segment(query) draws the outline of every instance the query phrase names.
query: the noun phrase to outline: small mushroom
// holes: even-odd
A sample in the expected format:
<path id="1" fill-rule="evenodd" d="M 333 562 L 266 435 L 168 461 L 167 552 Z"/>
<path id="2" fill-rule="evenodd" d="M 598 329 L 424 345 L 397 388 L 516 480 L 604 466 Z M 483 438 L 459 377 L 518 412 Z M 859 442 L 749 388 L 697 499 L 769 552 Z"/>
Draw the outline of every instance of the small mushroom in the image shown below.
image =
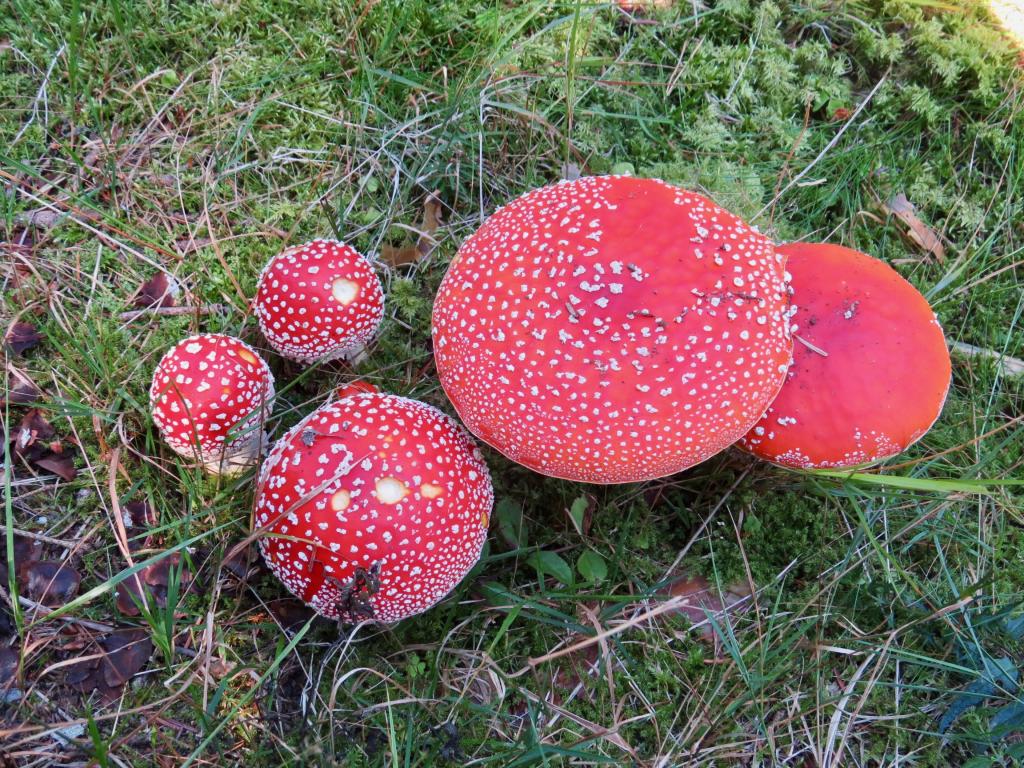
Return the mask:
<path id="1" fill-rule="evenodd" d="M 655 180 L 624 177 L 586 177 L 532 191 L 496 212 L 462 245 L 441 285 L 433 310 L 433 338 L 437 369 L 443 388 L 470 431 L 511 459 L 544 474 L 593 483 L 637 482 L 678 472 L 726 448 L 754 425 L 781 386 L 791 355 L 783 264 L 770 241 L 739 219 L 698 194 Z"/>
<path id="2" fill-rule="evenodd" d="M 318 239 L 303 245 L 287 249 L 271 260 L 260 275 L 254 306 L 260 329 L 271 346 L 283 356 L 305 364 L 343 357 L 354 358 L 375 334 L 383 316 L 384 299 L 381 284 L 370 262 L 352 247 L 337 241 Z"/>
<path id="3" fill-rule="evenodd" d="M 738 444 L 758 457 L 778 464 L 804 469 L 853 467 L 876 462 L 899 453 L 924 435 L 938 418 L 950 385 L 951 363 L 941 326 L 924 296 L 884 262 L 854 250 L 831 244 L 794 243 L 778 246 L 778 251 L 788 257 L 787 268 L 792 280 L 794 360 L 783 388 L 764 416 Z"/>
<path id="4" fill-rule="evenodd" d="M 153 419 L 165 441 L 176 453 L 201 461 L 207 470 L 216 474 L 237 472 L 254 463 L 264 444 L 263 424 L 270 411 L 274 394 L 273 377 L 265 361 L 248 345 L 235 337 L 212 333 L 193 336 L 181 341 L 164 355 L 155 369 L 150 390 L 150 402 Z"/>
<path id="5" fill-rule="evenodd" d="M 395 622 L 430 608 L 454 588 L 478 560 L 487 530 L 494 495 L 488 470 L 471 437 L 449 417 L 427 404 L 389 394 L 355 393 L 315 410 L 276 443 L 262 469 L 257 494 L 255 518 L 261 551 L 270 568 L 290 591 L 324 616 L 350 622 L 365 620 Z"/>

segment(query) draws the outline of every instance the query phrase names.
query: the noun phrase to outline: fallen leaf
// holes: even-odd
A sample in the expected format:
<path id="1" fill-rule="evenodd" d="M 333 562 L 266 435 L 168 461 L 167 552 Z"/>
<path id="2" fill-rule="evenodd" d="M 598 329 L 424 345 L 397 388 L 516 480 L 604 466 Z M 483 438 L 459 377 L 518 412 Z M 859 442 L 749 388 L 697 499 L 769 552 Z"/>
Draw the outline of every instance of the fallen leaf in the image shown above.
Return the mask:
<path id="1" fill-rule="evenodd" d="M 945 248 L 939 235 L 918 217 L 915 206 L 909 201 L 903 193 L 899 193 L 881 206 L 884 213 L 892 216 L 902 223 L 906 228 L 904 233 L 907 238 L 927 254 L 931 254 L 938 261 L 942 263 L 945 259 Z"/>
<path id="2" fill-rule="evenodd" d="M 155 511 L 147 501 L 135 501 L 122 506 L 122 518 L 128 537 L 128 550 L 133 553 L 141 549 L 147 549 L 155 545 L 154 537 L 148 532 L 157 525 L 157 519 Z"/>
<path id="3" fill-rule="evenodd" d="M 144 604 L 163 608 L 167 605 L 168 588 L 171 578 L 172 565 L 178 574 L 178 596 L 185 594 L 192 584 L 192 575 L 188 569 L 180 567 L 181 557 L 179 553 L 174 553 L 147 567 L 120 583 L 115 594 L 117 608 L 124 616 L 137 616 L 141 614 L 140 606 Z"/>
<path id="4" fill-rule="evenodd" d="M 560 175 L 562 179 L 570 181 L 579 179 L 582 175 L 582 170 L 578 164 L 571 162 L 563 163 L 560 169 Z"/>
<path id="5" fill-rule="evenodd" d="M 18 564 L 17 573 L 19 589 L 30 599 L 48 607 L 58 607 L 64 605 L 77 594 L 81 580 L 80 574 L 66 562 L 42 560 Z"/>
<path id="6" fill-rule="evenodd" d="M 419 237 L 415 244 L 396 247 L 388 244 L 383 244 L 381 252 L 381 259 L 392 266 L 399 266 L 417 262 L 426 258 L 432 253 L 437 243 L 434 235 L 442 224 L 442 209 L 439 195 L 435 192 L 428 195 L 423 205 L 422 219 L 418 229 Z"/>
<path id="7" fill-rule="evenodd" d="M 42 542 L 28 537 L 15 534 L 14 539 L 14 559 L 16 567 L 26 567 L 30 563 L 39 560 L 42 555 L 43 547 Z"/>
<path id="8" fill-rule="evenodd" d="M 309 620 L 313 614 L 313 610 L 300 601 L 292 598 L 281 598 L 267 602 L 266 607 L 285 630 L 296 628 Z"/>
<path id="9" fill-rule="evenodd" d="M 714 635 L 712 627 L 708 621 L 708 614 L 719 620 L 728 612 L 733 610 L 744 611 L 750 606 L 744 602 L 749 595 L 749 591 L 741 587 L 730 587 L 722 594 L 705 579 L 698 575 L 687 575 L 674 580 L 659 595 L 669 598 L 682 598 L 684 602 L 673 612 L 684 617 L 698 628 L 703 639 L 710 640 Z"/>
<path id="10" fill-rule="evenodd" d="M 0 241 L 0 252 L 7 252 L 12 255 L 29 256 L 31 255 L 36 242 L 31 229 L 27 227 L 19 227 L 14 229 L 10 236 L 5 240 Z M 20 259 L 16 265 L 16 270 L 20 271 L 24 274 L 26 270 L 31 273 Z"/>
<path id="11" fill-rule="evenodd" d="M 70 454 L 51 450 L 47 454 L 33 462 L 36 466 L 49 471 L 59 476 L 64 480 L 68 482 L 74 480 L 77 475 L 77 469 L 74 464 L 74 458 Z"/>
<path id="12" fill-rule="evenodd" d="M 26 450 L 40 441 L 47 441 L 55 436 L 55 430 L 42 414 L 41 409 L 32 409 L 25 413 L 20 423 L 15 441 L 15 451 L 24 454 Z"/>
<path id="13" fill-rule="evenodd" d="M 42 393 L 32 381 L 22 374 L 18 373 L 13 373 L 16 383 L 0 395 L 0 407 L 7 405 L 28 405 L 38 400 L 42 397 Z"/>
<path id="14" fill-rule="evenodd" d="M 136 294 L 133 301 L 133 306 L 141 309 L 152 308 L 165 308 L 175 306 L 178 293 L 180 289 L 176 281 L 163 272 L 158 272 L 141 285 Z"/>
<path id="15" fill-rule="evenodd" d="M 16 628 L 12 618 L 6 606 L 0 601 L 0 640 L 4 640 L 9 638 L 14 635 Z"/>
<path id="16" fill-rule="evenodd" d="M 5 338 L 5 342 L 15 354 L 20 355 L 38 345 L 43 338 L 34 325 L 26 322 L 16 322 L 9 329 Z"/>
<path id="17" fill-rule="evenodd" d="M 221 564 L 221 569 L 225 570 L 233 576 L 240 582 L 244 583 L 253 567 L 256 562 L 255 555 L 252 547 L 248 546 L 236 551 L 232 550 L 230 556 L 224 559 Z"/>
<path id="18" fill-rule="evenodd" d="M 183 238 L 175 241 L 174 246 L 178 254 L 182 256 L 186 255 L 210 246 L 213 242 L 211 238 Z M 172 177 L 172 183 L 175 177 Z"/>
<path id="19" fill-rule="evenodd" d="M 66 446 L 59 440 L 55 439 L 56 435 L 54 428 L 43 416 L 40 409 L 34 408 L 25 413 L 13 438 L 11 451 L 30 465 L 56 474 L 69 482 L 77 476 L 77 470 L 74 465 L 74 449 Z"/>
<path id="20" fill-rule="evenodd" d="M 4 645 L 0 647 L 0 691 L 2 691 L 15 681 L 18 665 L 18 653 L 11 647 Z"/>
<path id="21" fill-rule="evenodd" d="M 26 226 L 33 226 L 43 230 L 47 230 L 52 228 L 65 216 L 61 212 L 48 208 L 40 208 L 34 210 L 21 213 L 15 215 L 14 220 L 17 223 Z"/>
<path id="22" fill-rule="evenodd" d="M 152 654 L 153 646 L 147 630 L 136 628 L 120 628 L 98 639 L 97 644 L 102 653 L 100 658 L 90 658 L 69 666 L 65 674 L 65 684 L 86 694 L 95 690 L 104 702 L 108 704 L 116 700 L 128 681 L 141 670 Z"/>

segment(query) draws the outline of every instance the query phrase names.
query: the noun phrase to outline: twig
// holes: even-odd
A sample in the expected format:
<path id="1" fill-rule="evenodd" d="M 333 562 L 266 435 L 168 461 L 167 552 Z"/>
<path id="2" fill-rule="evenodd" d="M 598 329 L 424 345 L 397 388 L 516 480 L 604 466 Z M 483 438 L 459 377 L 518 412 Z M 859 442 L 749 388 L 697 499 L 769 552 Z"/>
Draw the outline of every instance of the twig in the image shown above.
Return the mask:
<path id="1" fill-rule="evenodd" d="M 793 338 L 800 342 L 813 352 L 825 357 L 828 357 L 828 353 L 800 336 L 796 334 L 793 334 Z"/>
<path id="2" fill-rule="evenodd" d="M 69 549 L 75 547 L 77 542 L 70 542 L 65 540 L 27 531 L 12 527 L 11 530 L 15 536 L 27 538 L 58 546 L 62 548 Z M 0 532 L 7 530 L 6 526 L 0 522 Z"/>
<path id="3" fill-rule="evenodd" d="M 950 346 L 953 351 L 969 357 L 981 357 L 995 360 L 997 368 L 1004 377 L 1013 377 L 1024 375 L 1024 360 L 1002 354 L 998 352 L 961 342 L 952 342 Z"/>
<path id="4" fill-rule="evenodd" d="M 202 315 L 213 314 L 227 314 L 230 309 L 227 305 L 221 304 L 209 304 L 211 305 L 193 306 L 154 307 L 122 312 L 118 317 L 123 321 L 132 321 L 147 316 L 178 316 L 192 314 Z"/>

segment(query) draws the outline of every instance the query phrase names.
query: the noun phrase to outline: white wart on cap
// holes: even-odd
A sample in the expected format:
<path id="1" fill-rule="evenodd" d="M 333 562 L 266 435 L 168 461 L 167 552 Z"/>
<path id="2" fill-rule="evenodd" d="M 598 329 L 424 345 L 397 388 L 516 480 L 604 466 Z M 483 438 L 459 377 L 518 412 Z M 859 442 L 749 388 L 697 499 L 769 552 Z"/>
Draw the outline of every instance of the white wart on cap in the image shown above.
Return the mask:
<path id="1" fill-rule="evenodd" d="M 260 275 L 254 306 L 261 331 L 271 346 L 282 356 L 305 363 L 356 355 L 374 335 L 382 319 L 384 300 L 381 284 L 370 262 L 351 246 L 333 240 L 317 239 L 303 245 L 287 249 L 270 261 Z"/>
<path id="2" fill-rule="evenodd" d="M 324 616 L 350 622 L 365 620 L 395 622 L 430 608 L 454 588 L 478 560 L 486 534 L 494 496 L 487 468 L 471 437 L 449 417 L 429 405 L 391 394 L 353 394 L 314 411 L 276 443 L 262 469 L 256 504 L 256 523 L 261 551 L 270 568 L 290 591 Z"/>
<path id="3" fill-rule="evenodd" d="M 461 247 L 440 287 L 433 311 L 434 352 L 441 384 L 470 431 L 511 459 L 544 474 L 593 483 L 637 482 L 674 473 L 705 459 L 736 441 L 757 421 L 781 386 L 791 357 L 784 267 L 771 242 L 739 219 L 698 194 L 655 180 L 620 177 L 587 177 L 532 191 L 493 214 Z"/>
<path id="4" fill-rule="evenodd" d="M 251 346 L 234 337 L 214 333 L 192 336 L 180 342 L 166 353 L 156 367 L 150 389 L 150 402 L 153 419 L 166 443 L 180 455 L 198 459 L 213 473 L 228 473 L 238 471 L 254 463 L 264 443 L 263 424 L 270 411 L 274 395 L 274 379 L 266 363 Z"/>

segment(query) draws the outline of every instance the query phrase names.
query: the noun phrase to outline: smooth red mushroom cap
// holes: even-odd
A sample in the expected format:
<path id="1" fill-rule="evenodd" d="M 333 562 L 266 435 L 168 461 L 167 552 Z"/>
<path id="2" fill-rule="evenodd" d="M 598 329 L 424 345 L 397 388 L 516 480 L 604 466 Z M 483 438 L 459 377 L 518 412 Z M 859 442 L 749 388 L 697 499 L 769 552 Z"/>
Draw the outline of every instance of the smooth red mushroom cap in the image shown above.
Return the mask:
<path id="1" fill-rule="evenodd" d="M 383 317 L 384 298 L 381 284 L 370 262 L 354 248 L 336 241 L 319 239 L 297 247 L 287 249 L 270 261 L 260 276 L 254 306 L 261 331 L 271 346 L 281 355 L 303 363 L 335 358 L 357 350 L 373 337 Z"/>
<path id="2" fill-rule="evenodd" d="M 776 247 L 788 258 L 787 269 L 791 276 L 794 307 L 794 362 L 779 395 L 756 426 L 743 439 L 739 445 L 759 457 L 783 465 L 807 469 L 851 467 L 875 462 L 899 453 L 926 433 L 940 414 L 950 383 L 951 363 L 943 332 L 926 298 L 884 262 L 854 250 L 830 244 L 793 243 Z"/>
<path id="3" fill-rule="evenodd" d="M 252 347 L 234 337 L 214 333 L 192 336 L 180 342 L 164 355 L 155 369 L 150 390 L 151 411 L 154 421 L 168 445 L 179 454 L 197 458 L 213 466 L 222 460 L 261 444 L 263 422 L 271 406 L 274 395 L 274 379 L 266 363 Z"/>
<path id="4" fill-rule="evenodd" d="M 427 404 L 388 394 L 355 394 L 317 409 L 276 443 L 261 472 L 256 505 L 256 526 L 264 531 L 259 541 L 266 562 L 288 589 L 324 616 L 351 621 L 368 619 L 391 623 L 428 609 L 450 592 L 478 560 L 486 535 L 493 499 L 489 472 L 471 437 L 454 420 Z"/>
<path id="5" fill-rule="evenodd" d="M 587 177 L 532 191 L 493 214 L 461 247 L 440 287 L 433 313 L 434 352 L 441 384 L 470 431 L 508 457 L 543 474 L 596 483 L 648 480 L 680 471 L 727 447 L 752 427 L 780 388 L 791 355 L 783 266 L 771 242 L 736 217 L 700 195 L 659 181 L 626 177 Z"/>

